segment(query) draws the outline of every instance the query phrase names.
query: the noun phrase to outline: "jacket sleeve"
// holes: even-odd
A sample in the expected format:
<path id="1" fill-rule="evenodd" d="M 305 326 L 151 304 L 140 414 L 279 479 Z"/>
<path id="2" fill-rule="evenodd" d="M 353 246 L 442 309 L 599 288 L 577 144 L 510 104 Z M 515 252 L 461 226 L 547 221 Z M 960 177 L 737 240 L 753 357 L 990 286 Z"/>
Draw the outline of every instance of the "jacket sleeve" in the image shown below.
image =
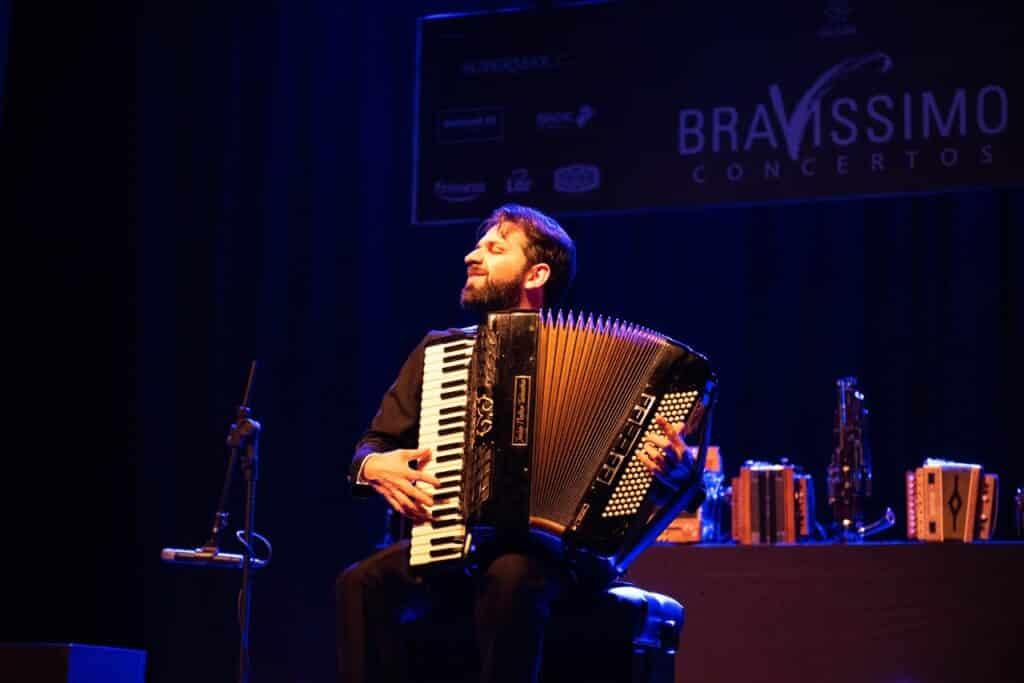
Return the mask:
<path id="1" fill-rule="evenodd" d="M 370 495 L 373 491 L 369 485 L 356 483 L 365 459 L 370 454 L 381 453 L 400 448 L 412 448 L 416 447 L 420 404 L 420 394 L 423 371 L 424 347 L 434 335 L 428 334 L 415 348 L 406 360 L 394 382 L 383 396 L 380 406 L 369 427 L 357 443 L 348 473 L 348 478 L 353 495 L 363 497 Z"/>

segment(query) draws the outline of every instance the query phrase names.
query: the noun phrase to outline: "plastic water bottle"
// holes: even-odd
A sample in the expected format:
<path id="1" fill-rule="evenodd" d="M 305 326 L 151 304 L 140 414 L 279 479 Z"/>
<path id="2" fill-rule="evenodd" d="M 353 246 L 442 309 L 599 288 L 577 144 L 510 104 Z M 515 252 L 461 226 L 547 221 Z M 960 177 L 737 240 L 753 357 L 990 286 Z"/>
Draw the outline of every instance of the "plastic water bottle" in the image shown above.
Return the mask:
<path id="1" fill-rule="evenodd" d="M 721 529 L 723 498 L 723 488 L 724 476 L 719 446 L 709 446 L 706 457 L 703 479 L 706 491 L 706 498 L 701 507 L 701 541 L 706 542 L 717 542 L 721 540 Z"/>

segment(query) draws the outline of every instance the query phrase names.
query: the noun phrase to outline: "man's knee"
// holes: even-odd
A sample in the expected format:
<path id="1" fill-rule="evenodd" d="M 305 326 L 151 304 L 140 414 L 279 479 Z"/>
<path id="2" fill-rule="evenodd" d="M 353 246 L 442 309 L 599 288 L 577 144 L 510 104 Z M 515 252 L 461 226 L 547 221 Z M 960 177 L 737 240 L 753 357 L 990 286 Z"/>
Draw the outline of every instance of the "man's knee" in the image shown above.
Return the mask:
<path id="1" fill-rule="evenodd" d="M 362 562 L 355 562 L 346 568 L 336 577 L 334 594 L 336 602 L 342 602 L 355 593 L 361 591 L 366 582 L 366 575 L 367 571 Z"/>
<path id="2" fill-rule="evenodd" d="M 559 583 L 557 572 L 541 559 L 526 554 L 511 553 L 498 556 L 487 568 L 483 576 L 483 592 L 488 598 L 508 603 L 512 606 L 529 607 L 545 606 L 557 594 Z"/>
<path id="3" fill-rule="evenodd" d="M 335 586 L 336 596 L 339 599 L 372 590 L 389 582 L 400 581 L 403 567 L 404 555 L 404 549 L 392 546 L 367 557 L 350 565 L 338 575 Z"/>

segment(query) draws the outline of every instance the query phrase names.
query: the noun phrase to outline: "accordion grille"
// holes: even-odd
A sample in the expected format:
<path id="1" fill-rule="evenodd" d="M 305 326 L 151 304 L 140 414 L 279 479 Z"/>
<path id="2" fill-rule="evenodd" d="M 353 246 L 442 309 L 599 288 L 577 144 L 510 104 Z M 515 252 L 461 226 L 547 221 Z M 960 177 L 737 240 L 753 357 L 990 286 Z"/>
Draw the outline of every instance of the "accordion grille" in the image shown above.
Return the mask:
<path id="1" fill-rule="evenodd" d="M 621 480 L 611 496 L 606 508 L 602 513 L 602 517 L 630 517 L 637 513 L 652 481 L 652 474 L 640 460 L 634 457 L 630 459 Z M 659 403 L 655 414 L 664 418 L 670 423 L 678 423 L 684 421 L 698 398 L 699 391 L 691 391 L 666 393 Z M 653 419 L 636 446 L 637 453 L 643 449 L 644 442 L 653 434 L 661 434 L 660 428 Z"/>
<path id="2" fill-rule="evenodd" d="M 530 509 L 531 516 L 549 520 L 563 526 L 569 526 L 577 508 L 592 482 L 609 445 L 617 434 L 634 399 L 657 362 L 660 350 L 668 345 L 664 337 L 645 328 L 601 317 L 546 312 L 542 316 L 538 332 L 536 415 L 534 450 L 532 461 Z"/>

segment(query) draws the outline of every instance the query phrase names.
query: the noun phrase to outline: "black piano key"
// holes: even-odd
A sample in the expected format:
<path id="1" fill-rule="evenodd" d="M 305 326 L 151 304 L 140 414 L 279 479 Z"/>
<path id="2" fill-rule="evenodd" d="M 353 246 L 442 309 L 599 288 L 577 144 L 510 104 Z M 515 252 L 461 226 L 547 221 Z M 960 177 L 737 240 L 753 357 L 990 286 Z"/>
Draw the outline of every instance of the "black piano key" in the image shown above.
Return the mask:
<path id="1" fill-rule="evenodd" d="M 433 545 L 440 545 L 452 543 L 464 543 L 465 539 L 461 536 L 448 536 L 444 537 L 440 537 L 431 539 L 430 544 Z"/>
<path id="2" fill-rule="evenodd" d="M 441 464 L 461 459 L 463 453 L 459 452 L 460 453 L 454 453 L 443 455 L 438 456 L 432 459 L 437 463 Z"/>
<path id="3" fill-rule="evenodd" d="M 469 364 L 456 364 L 452 365 L 442 366 L 442 374 L 459 371 L 464 371 L 469 368 Z"/>
<path id="4" fill-rule="evenodd" d="M 445 392 L 440 395 L 440 400 L 446 400 L 462 396 L 465 396 L 467 392 L 464 388 L 463 390 L 456 390 Z"/>
<path id="5" fill-rule="evenodd" d="M 448 381 L 441 384 L 441 389 L 448 389 L 467 384 L 467 380 L 464 378 L 457 379 Z"/>
<path id="6" fill-rule="evenodd" d="M 445 429 L 441 429 L 437 432 L 439 437 L 449 436 L 455 434 L 460 434 L 464 432 L 464 425 L 456 427 L 450 427 Z"/>
<path id="7" fill-rule="evenodd" d="M 451 469 L 434 473 L 434 476 L 439 479 L 443 479 L 447 477 L 456 476 L 461 475 L 461 470 L 457 469 Z"/>
<path id="8" fill-rule="evenodd" d="M 439 502 L 454 498 L 458 498 L 460 494 L 460 489 L 456 488 L 451 490 L 435 492 L 432 496 L 436 505 Z"/>
<path id="9" fill-rule="evenodd" d="M 455 558 L 459 557 L 461 553 L 461 549 L 447 549 L 445 550 L 432 550 L 429 554 L 431 558 L 439 558 L 443 557 L 448 556 Z"/>
<path id="10" fill-rule="evenodd" d="M 439 529 L 452 526 L 456 526 L 462 523 L 460 519 L 453 519 L 449 520 L 435 520 L 425 523 L 434 529 Z"/>
<path id="11" fill-rule="evenodd" d="M 456 353 L 448 355 L 443 356 L 442 360 L 442 364 L 445 365 L 459 361 L 464 360 L 471 360 L 472 354 L 468 352 L 464 352 L 460 353 L 456 352 Z"/>
<path id="12" fill-rule="evenodd" d="M 465 415 L 441 419 L 439 421 L 439 426 L 444 426 L 452 424 L 461 423 L 465 421 Z"/>
<path id="13" fill-rule="evenodd" d="M 439 415 L 449 415 L 455 413 L 465 413 L 466 409 L 464 406 L 457 405 L 444 408 L 439 411 Z"/>
<path id="14" fill-rule="evenodd" d="M 434 449 L 435 452 L 439 452 L 450 451 L 454 449 L 459 449 L 463 448 L 464 444 L 461 440 L 457 442 L 450 442 L 443 444 L 438 444 Z"/>

